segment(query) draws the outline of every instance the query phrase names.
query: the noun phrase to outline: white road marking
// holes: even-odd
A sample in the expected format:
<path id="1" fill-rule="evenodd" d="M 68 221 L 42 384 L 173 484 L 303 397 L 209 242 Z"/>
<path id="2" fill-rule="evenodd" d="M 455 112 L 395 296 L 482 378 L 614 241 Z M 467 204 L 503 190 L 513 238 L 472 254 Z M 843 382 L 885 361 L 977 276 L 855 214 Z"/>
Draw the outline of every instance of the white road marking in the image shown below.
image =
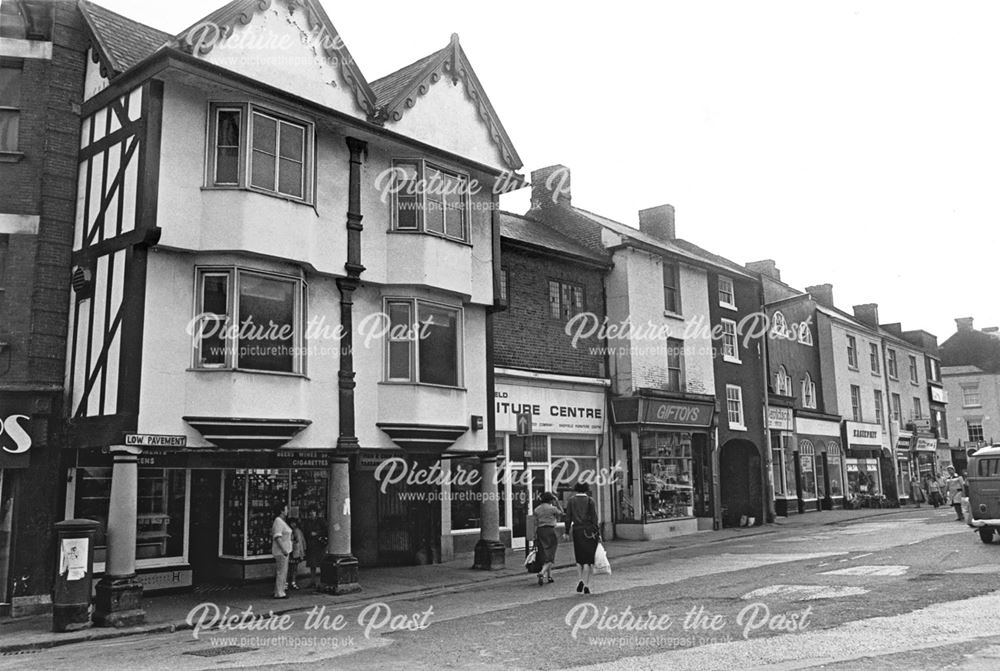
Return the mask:
<path id="1" fill-rule="evenodd" d="M 776 597 L 798 601 L 841 598 L 866 594 L 869 590 L 855 586 L 802 585 L 775 585 L 751 591 L 740 598 L 744 600 L 757 600 L 768 597 Z"/>
<path id="2" fill-rule="evenodd" d="M 824 572 L 820 575 L 841 575 L 864 576 L 900 576 L 905 575 L 909 568 L 908 566 L 896 565 L 861 565 Z"/>
<path id="3" fill-rule="evenodd" d="M 867 552 L 869 553 L 865 553 L 857 555 L 851 558 L 853 560 L 861 559 L 861 558 L 873 555 L 875 553 Z"/>
<path id="4" fill-rule="evenodd" d="M 961 574 L 993 574 L 1000 573 L 1000 565 L 996 564 L 988 564 L 982 565 L 948 570 L 946 573 Z"/>

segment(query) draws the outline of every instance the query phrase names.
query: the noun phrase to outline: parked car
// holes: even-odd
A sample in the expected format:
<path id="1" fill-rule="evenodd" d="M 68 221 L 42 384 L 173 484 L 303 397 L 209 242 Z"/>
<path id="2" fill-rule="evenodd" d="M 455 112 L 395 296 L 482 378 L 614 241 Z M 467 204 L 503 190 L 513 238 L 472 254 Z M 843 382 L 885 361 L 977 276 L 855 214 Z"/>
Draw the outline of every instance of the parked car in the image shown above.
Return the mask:
<path id="1" fill-rule="evenodd" d="M 982 542 L 991 544 L 994 534 L 1000 531 L 1000 445 L 981 448 L 969 457 L 967 482 L 971 525 L 977 528 Z"/>

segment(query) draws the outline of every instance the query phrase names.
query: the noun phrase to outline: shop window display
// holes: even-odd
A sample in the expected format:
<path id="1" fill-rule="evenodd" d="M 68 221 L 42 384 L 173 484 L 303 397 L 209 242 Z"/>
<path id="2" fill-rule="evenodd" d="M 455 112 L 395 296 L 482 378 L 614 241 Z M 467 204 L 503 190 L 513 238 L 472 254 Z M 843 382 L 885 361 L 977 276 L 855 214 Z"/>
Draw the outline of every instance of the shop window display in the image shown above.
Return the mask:
<path id="1" fill-rule="evenodd" d="M 274 519 L 274 505 L 283 502 L 289 504 L 289 516 L 299 519 L 308 542 L 326 545 L 327 471 L 314 469 L 238 469 L 225 471 L 223 501 L 223 541 L 222 554 L 229 557 L 246 558 L 271 556 L 270 530 Z"/>
<path id="2" fill-rule="evenodd" d="M 136 560 L 182 557 L 184 553 L 185 504 L 187 480 L 186 470 L 176 469 L 140 468 L 138 472 L 136 550 Z M 92 519 L 100 523 L 95 539 L 94 556 L 95 563 L 106 562 L 107 526 L 110 498 L 112 469 L 108 467 L 77 468 L 74 507 L 75 518 Z"/>
<path id="3" fill-rule="evenodd" d="M 693 488 L 691 472 L 692 462 L 691 433 L 682 432 L 661 432 L 657 433 L 645 433 L 640 436 L 640 453 L 643 487 L 643 507 L 645 521 L 693 517 Z"/>
<path id="4" fill-rule="evenodd" d="M 802 499 L 814 499 L 817 497 L 815 461 L 815 449 L 813 444 L 807 440 L 800 440 L 799 445 L 800 466 L 801 472 L 802 494 Z"/>
<path id="5" fill-rule="evenodd" d="M 481 507 L 479 493 L 481 489 L 479 474 L 479 458 L 454 459 L 451 463 L 451 509 L 452 529 L 456 530 L 469 529 L 478 529 L 480 524 Z"/>
<path id="6" fill-rule="evenodd" d="M 881 494 L 879 483 L 877 460 L 873 459 L 858 459 L 847 465 L 848 491 L 852 498 L 857 498 L 877 496 Z"/>
<path id="7" fill-rule="evenodd" d="M 834 497 L 842 497 L 843 493 L 842 480 L 843 476 L 842 457 L 840 446 L 836 441 L 829 441 L 826 446 L 827 462 L 829 482 L 830 487 L 829 496 Z"/>

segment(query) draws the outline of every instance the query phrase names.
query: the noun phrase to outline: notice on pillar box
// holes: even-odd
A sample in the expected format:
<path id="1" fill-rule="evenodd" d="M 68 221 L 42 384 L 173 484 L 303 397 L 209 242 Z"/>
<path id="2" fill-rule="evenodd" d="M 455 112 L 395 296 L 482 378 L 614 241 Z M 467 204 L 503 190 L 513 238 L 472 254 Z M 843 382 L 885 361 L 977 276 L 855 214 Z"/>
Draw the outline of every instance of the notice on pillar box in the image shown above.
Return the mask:
<path id="1" fill-rule="evenodd" d="M 87 560 L 89 548 L 89 540 L 85 538 L 77 538 L 75 539 L 62 539 L 60 551 L 60 575 L 65 575 L 68 581 L 81 580 L 87 576 Z"/>

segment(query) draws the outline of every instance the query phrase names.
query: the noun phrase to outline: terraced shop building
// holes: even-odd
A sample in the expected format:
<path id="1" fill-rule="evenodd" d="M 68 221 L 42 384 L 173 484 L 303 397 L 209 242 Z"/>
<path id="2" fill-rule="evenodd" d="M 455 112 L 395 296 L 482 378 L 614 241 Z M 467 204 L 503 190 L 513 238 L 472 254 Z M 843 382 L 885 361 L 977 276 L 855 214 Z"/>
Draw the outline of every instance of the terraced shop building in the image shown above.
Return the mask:
<path id="1" fill-rule="evenodd" d="M 273 573 L 268 534 L 275 503 L 287 503 L 323 559 L 323 586 L 333 591 L 358 589 L 358 566 L 445 560 L 457 549 L 448 506 L 440 503 L 448 483 L 424 487 L 376 480 L 382 460 L 395 456 L 408 468 L 449 467 L 451 457 L 473 458 L 487 489 L 494 480 L 492 370 L 486 357 L 498 282 L 499 226 L 495 183 L 519 184 L 520 161 L 458 40 L 383 79 L 368 83 L 318 1 L 265 2 L 237 0 L 202 18 L 176 37 L 145 27 L 89 3 L 82 6 L 91 37 L 79 172 L 70 363 L 71 423 L 66 516 L 99 518 L 109 532 L 98 540 L 97 559 L 106 595 L 185 586 L 204 581 L 257 579 Z M 495 496 L 484 490 L 483 524 L 477 543 L 486 562 L 500 552 Z M 149 449 L 150 436 L 176 436 L 178 447 Z M 103 612 L 104 619 L 127 621 L 134 613 Z"/>

